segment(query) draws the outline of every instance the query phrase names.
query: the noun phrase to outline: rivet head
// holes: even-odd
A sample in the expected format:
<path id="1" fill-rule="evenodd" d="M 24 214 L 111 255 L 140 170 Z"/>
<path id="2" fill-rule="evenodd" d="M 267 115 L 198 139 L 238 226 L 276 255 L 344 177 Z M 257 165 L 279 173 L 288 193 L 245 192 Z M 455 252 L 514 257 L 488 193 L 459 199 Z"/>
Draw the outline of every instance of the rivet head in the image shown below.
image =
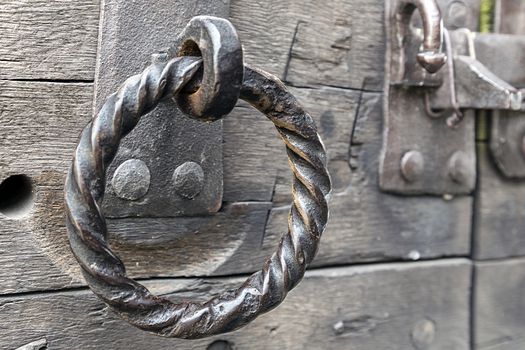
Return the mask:
<path id="1" fill-rule="evenodd" d="M 116 169 L 111 182 L 114 191 L 117 196 L 123 199 L 134 201 L 139 199 L 145 196 L 149 189 L 151 176 L 148 167 L 142 160 L 136 159 L 131 159 L 124 162 Z"/>
<path id="2" fill-rule="evenodd" d="M 423 174 L 424 168 L 424 160 L 422 154 L 418 151 L 411 150 L 407 152 L 402 156 L 401 163 L 401 172 L 404 179 L 408 182 L 414 182 L 420 179 L 421 175 Z"/>
<path id="3" fill-rule="evenodd" d="M 186 162 L 175 169 L 173 176 L 173 183 L 175 187 L 176 192 L 183 197 L 189 199 L 193 199 L 201 192 L 204 185 L 204 172 L 202 168 L 199 164 L 189 161 L 191 162 Z"/>
<path id="4" fill-rule="evenodd" d="M 411 339 L 414 346 L 417 350 L 425 350 L 429 348 L 434 341 L 435 337 L 436 327 L 434 322 L 428 319 L 424 319 L 417 322 L 414 326 L 411 333 Z"/>
<path id="5" fill-rule="evenodd" d="M 448 164 L 448 174 L 452 180 L 458 183 L 463 183 L 467 182 L 472 176 L 468 157 L 465 153 L 461 151 L 456 151 L 450 158 Z"/>

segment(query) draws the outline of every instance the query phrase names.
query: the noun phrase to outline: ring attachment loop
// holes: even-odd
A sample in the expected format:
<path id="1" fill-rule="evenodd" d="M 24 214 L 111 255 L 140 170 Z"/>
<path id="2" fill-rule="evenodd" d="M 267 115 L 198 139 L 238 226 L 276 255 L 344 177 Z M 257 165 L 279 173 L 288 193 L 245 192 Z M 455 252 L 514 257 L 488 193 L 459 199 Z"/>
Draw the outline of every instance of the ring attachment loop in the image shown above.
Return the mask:
<path id="1" fill-rule="evenodd" d="M 202 56 L 203 63 L 201 83 L 196 92 L 188 93 L 181 93 L 175 98 L 180 110 L 193 118 L 209 121 L 215 121 L 230 113 L 235 106 L 238 99 L 243 79 L 244 68 L 242 47 L 235 29 L 229 21 L 221 18 L 206 16 L 197 16 L 190 21 L 178 38 L 178 42 L 171 53 L 177 56 Z"/>

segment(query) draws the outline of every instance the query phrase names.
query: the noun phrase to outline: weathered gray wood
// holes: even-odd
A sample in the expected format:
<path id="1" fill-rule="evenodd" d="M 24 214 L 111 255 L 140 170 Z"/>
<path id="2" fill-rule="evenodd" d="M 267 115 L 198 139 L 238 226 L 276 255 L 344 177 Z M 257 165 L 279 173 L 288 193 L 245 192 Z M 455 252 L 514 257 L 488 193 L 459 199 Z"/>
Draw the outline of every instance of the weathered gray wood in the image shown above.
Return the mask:
<path id="1" fill-rule="evenodd" d="M 495 3 L 494 29 L 496 32 L 512 34 L 521 33 L 525 33 L 525 22 L 523 21 L 525 9 L 525 3 L 520 0 L 496 0 Z"/>
<path id="2" fill-rule="evenodd" d="M 62 1 L 56 0 L 1 0 L 0 5 L 0 69 L 0 79 L 19 79 L 36 80 L 40 79 L 81 80 L 93 80 L 94 75 L 98 30 L 99 0 Z"/>
<path id="3" fill-rule="evenodd" d="M 275 247 L 256 259 L 254 252 L 260 252 L 266 221 L 271 203 L 263 202 L 239 203 L 223 206 L 219 213 L 213 216 L 180 218 L 144 219 L 125 219 L 109 220 L 108 229 L 111 233 L 113 246 L 126 263 L 131 274 L 140 277 L 163 276 L 199 276 L 237 274 L 255 271 L 261 268 L 265 258 L 269 257 Z"/>
<path id="4" fill-rule="evenodd" d="M 525 348 L 525 338 L 523 330 L 525 329 L 525 303 L 523 299 L 523 291 L 525 283 L 525 259 L 521 258 L 502 261 L 484 262 L 476 263 L 475 269 L 474 298 L 473 306 L 474 310 L 474 342 L 476 350 L 520 350 Z"/>
<path id="5" fill-rule="evenodd" d="M 13 174 L 25 174 L 31 178 L 35 195 L 35 206 L 25 217 L 18 219 L 11 219 L 0 214 L 0 293 L 5 293 L 37 289 L 51 289 L 62 288 L 69 285 L 73 279 L 62 271 L 57 261 L 71 263 L 64 225 L 63 198 L 63 180 L 78 138 L 78 130 L 89 120 L 91 113 L 92 84 L 76 84 L 21 82 L 0 81 L 1 126 L 0 131 L 0 182 Z"/>
<path id="6" fill-rule="evenodd" d="M 300 86 L 326 85 L 347 88 L 362 89 L 366 84 L 371 90 L 382 91 L 384 66 L 384 51 L 383 28 L 384 0 L 349 0 L 307 1 L 297 0 L 245 1 L 233 0 L 231 4 L 231 19 L 238 30 L 245 49 L 247 62 L 272 72 L 293 85 Z"/>
<path id="7" fill-rule="evenodd" d="M 432 262 L 393 264 L 309 271 L 303 282 L 293 291 L 279 308 L 261 317 L 240 331 L 204 340 L 188 341 L 161 338 L 138 330 L 119 319 L 88 290 L 0 298 L 0 310 L 4 320 L 0 322 L 0 348 L 11 349 L 45 337 L 49 349 L 114 349 L 147 348 L 205 349 L 210 343 L 219 340 L 230 342 L 234 349 L 291 349 L 418 350 L 469 349 L 469 324 L 468 313 L 471 266 L 467 260 L 454 259 Z M 190 299 L 201 300 L 240 283 L 244 278 L 233 279 L 173 280 L 166 279 L 147 283 L 156 293 L 168 296 L 174 300 Z"/>
<path id="8" fill-rule="evenodd" d="M 523 214 L 523 208 L 525 208 L 525 186 L 523 181 L 512 180 L 504 178 L 492 161 L 490 152 L 486 143 L 478 143 L 478 186 L 477 193 L 473 253 L 477 259 L 488 259 L 521 256 L 525 255 L 525 238 L 523 234 L 525 227 L 525 218 Z"/>

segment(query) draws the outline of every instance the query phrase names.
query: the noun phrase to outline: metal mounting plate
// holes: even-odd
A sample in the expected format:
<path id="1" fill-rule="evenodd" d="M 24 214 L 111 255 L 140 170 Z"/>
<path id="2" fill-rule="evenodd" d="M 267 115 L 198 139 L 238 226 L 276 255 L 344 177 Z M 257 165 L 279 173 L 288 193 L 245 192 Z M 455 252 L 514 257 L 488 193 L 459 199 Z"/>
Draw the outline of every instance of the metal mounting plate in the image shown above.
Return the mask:
<path id="1" fill-rule="evenodd" d="M 476 172 L 475 165 L 475 137 L 473 112 L 468 112 L 460 126 L 452 130 L 446 124 L 446 114 L 441 118 L 432 118 L 426 113 L 423 89 L 417 84 L 433 85 L 440 83 L 441 73 L 430 75 L 417 65 L 415 56 L 422 41 L 421 31 L 411 27 L 409 35 L 404 47 L 399 46 L 397 28 L 393 22 L 396 15 L 398 1 L 386 1 L 386 26 L 387 38 L 384 107 L 384 121 L 383 148 L 380 165 L 380 187 L 385 191 L 403 194 L 419 195 L 426 194 L 438 195 L 451 194 L 468 194 L 474 189 Z M 450 29 L 464 27 L 475 30 L 478 24 L 479 1 L 438 0 L 445 24 Z M 401 50 L 406 50 L 407 63 L 402 66 L 398 58 Z M 412 21 L 417 23 L 419 15 L 414 14 Z"/>
<path id="2" fill-rule="evenodd" d="M 183 115 L 172 100 L 162 103 L 152 112 L 142 118 L 138 126 L 124 139 L 114 160 L 107 172 L 103 210 L 106 217 L 118 218 L 127 217 L 168 217 L 202 215 L 219 211 L 222 201 L 223 184 L 222 145 L 222 122 L 206 123 L 197 121 Z M 205 14 L 228 18 L 230 1 L 219 1 L 215 2 L 186 0 L 179 1 L 157 0 L 147 2 L 120 0 L 108 0 L 103 3 L 95 85 L 95 113 L 100 109 L 108 95 L 114 92 L 127 77 L 140 73 L 152 61 L 152 54 L 165 51 L 174 44 L 178 35 L 193 16 Z"/>

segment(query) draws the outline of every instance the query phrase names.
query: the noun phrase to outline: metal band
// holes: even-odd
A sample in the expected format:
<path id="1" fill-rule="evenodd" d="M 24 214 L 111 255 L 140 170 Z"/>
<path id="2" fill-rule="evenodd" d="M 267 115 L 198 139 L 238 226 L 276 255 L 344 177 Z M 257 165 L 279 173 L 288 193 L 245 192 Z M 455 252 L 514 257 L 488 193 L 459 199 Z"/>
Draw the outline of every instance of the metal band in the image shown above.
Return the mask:
<path id="1" fill-rule="evenodd" d="M 314 257 L 328 218 L 327 196 L 331 187 L 326 167 L 326 153 L 314 122 L 277 78 L 261 71 L 245 67 L 241 97 L 263 113 L 274 123 L 286 146 L 290 165 L 294 176 L 292 192 L 293 200 L 290 211 L 288 232 L 284 234 L 275 252 L 265 263 L 261 271 L 253 273 L 239 289 L 228 291 L 204 303 L 185 302 L 177 303 L 153 295 L 143 286 L 127 276 L 124 264 L 108 246 L 106 223 L 100 207 L 103 198 L 105 172 L 116 153 L 121 139 L 135 127 L 141 116 L 151 110 L 162 98 L 176 95 L 195 73 L 201 64 L 197 58 L 184 57 L 151 65 L 141 74 L 129 78 L 116 93 L 110 96 L 97 116 L 83 131 L 65 185 L 65 201 L 69 236 L 71 248 L 82 269 L 84 277 L 92 291 L 128 322 L 141 329 L 169 337 L 198 338 L 235 330 L 280 304 L 291 289 L 302 279 L 307 265 Z"/>

